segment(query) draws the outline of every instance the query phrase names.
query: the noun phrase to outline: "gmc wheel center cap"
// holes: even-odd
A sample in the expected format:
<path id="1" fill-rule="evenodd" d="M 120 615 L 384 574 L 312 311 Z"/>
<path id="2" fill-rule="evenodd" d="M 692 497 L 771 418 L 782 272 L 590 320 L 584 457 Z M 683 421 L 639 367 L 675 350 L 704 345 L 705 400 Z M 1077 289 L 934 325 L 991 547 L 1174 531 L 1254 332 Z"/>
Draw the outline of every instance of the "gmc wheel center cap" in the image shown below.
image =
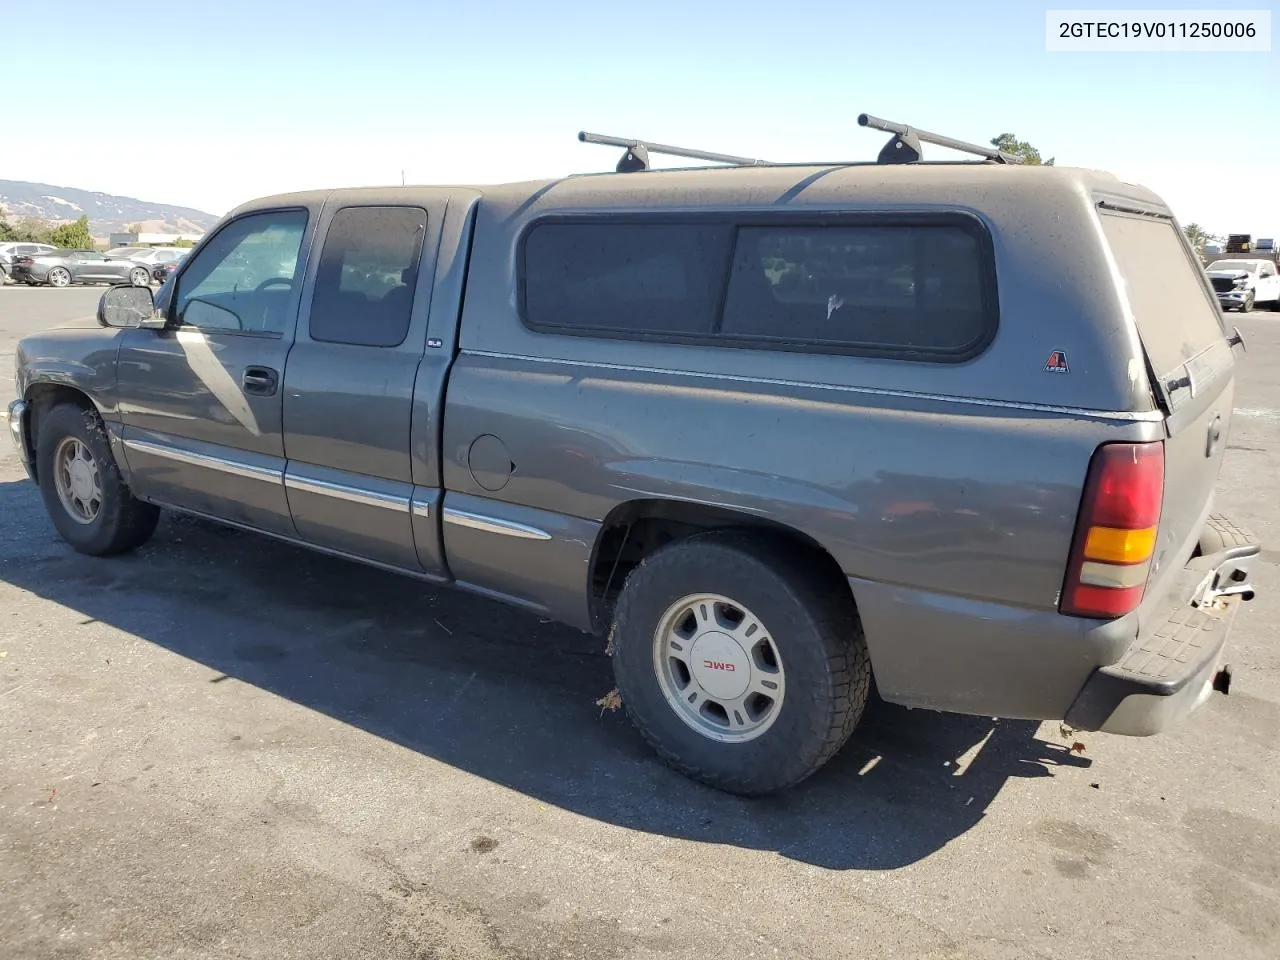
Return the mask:
<path id="1" fill-rule="evenodd" d="M 89 467 L 81 462 L 77 461 L 71 465 L 69 470 L 71 483 L 71 490 L 78 499 L 86 500 L 91 497 L 93 488 L 91 471 Z"/>
<path id="2" fill-rule="evenodd" d="M 730 701 L 735 700 L 745 692 L 749 684 L 751 675 L 750 664 L 746 654 L 735 640 L 726 634 L 716 631 L 709 631 L 697 637 L 691 650 L 690 665 L 693 678 L 710 696 L 718 700 Z"/>

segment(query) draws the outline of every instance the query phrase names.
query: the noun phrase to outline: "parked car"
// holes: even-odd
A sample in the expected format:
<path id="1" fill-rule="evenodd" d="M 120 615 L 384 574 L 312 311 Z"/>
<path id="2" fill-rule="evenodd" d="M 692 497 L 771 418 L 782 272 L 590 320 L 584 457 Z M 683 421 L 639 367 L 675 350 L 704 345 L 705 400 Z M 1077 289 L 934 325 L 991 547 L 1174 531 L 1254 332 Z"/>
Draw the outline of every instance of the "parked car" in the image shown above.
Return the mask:
<path id="1" fill-rule="evenodd" d="M 25 256 L 33 256 L 51 252 L 57 249 L 53 246 L 48 244 L 24 242 L 6 242 L 0 244 L 0 283 L 7 282 L 11 279 L 13 261 L 16 257 Z"/>
<path id="2" fill-rule="evenodd" d="M 1165 203 L 1151 191 L 1090 170 L 993 162 L 790 165 L 644 171 L 631 161 L 610 174 L 486 187 L 342 189 L 263 198 L 232 211 L 160 292 L 117 286 L 102 296 L 96 326 L 36 333 L 19 342 L 10 431 L 59 534 L 79 552 L 105 557 L 145 545 L 163 508 L 200 516 L 437 584 L 450 584 L 601 635 L 625 710 L 660 757 L 685 774 L 736 794 L 773 793 L 805 779 L 837 752 L 858 722 L 872 684 L 892 703 L 985 716 L 1063 720 L 1073 728 L 1139 736 L 1160 732 L 1230 683 L 1223 650 L 1260 544 L 1211 505 L 1232 422 L 1239 337 L 1226 329 L 1194 253 Z"/>
<path id="3" fill-rule="evenodd" d="M 116 283 L 127 282 L 135 286 L 149 286 L 151 279 L 148 267 L 135 261 L 90 250 L 62 249 L 39 255 L 18 257 L 13 263 L 13 279 L 32 284 L 45 284 L 56 287 L 65 287 L 73 284 Z"/>
<path id="4" fill-rule="evenodd" d="M 1249 312 L 1256 306 L 1261 306 L 1273 311 L 1280 310 L 1280 279 L 1275 261 L 1271 259 L 1234 257 L 1212 261 L 1205 269 L 1222 309 Z"/>
<path id="5" fill-rule="evenodd" d="M 115 258 L 132 259 L 138 255 L 145 253 L 153 248 L 147 247 L 139 247 L 121 246 L 110 248 L 104 252 Z"/>
<path id="6" fill-rule="evenodd" d="M 156 269 L 163 264 L 178 262 L 190 252 L 190 248 L 180 247 L 131 247 L 127 248 L 117 248 L 108 252 L 115 256 L 123 256 L 145 266 L 150 276 L 154 277 Z"/>
<path id="7" fill-rule="evenodd" d="M 152 271 L 152 277 L 158 283 L 163 283 L 180 265 L 189 253 L 189 250 L 178 250 L 171 257 L 162 259 Z"/>

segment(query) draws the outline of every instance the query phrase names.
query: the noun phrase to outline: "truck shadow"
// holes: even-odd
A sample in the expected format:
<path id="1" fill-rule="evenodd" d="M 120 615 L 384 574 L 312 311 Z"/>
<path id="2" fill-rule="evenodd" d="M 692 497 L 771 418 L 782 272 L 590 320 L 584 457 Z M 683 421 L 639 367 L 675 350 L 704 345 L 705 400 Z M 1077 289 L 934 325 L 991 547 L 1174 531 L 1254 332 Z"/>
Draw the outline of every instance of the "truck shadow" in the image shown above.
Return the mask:
<path id="1" fill-rule="evenodd" d="M 58 538 L 31 483 L 0 483 L 0 580 L 206 665 L 217 673 L 204 684 L 232 679 L 248 683 L 462 770 L 575 813 L 619 826 L 682 839 L 776 851 L 786 857 L 831 869 L 896 869 L 925 858 L 974 826 L 1010 777 L 1051 777 L 1059 767 L 1087 768 L 1092 761 L 1036 737 L 1036 723 L 943 715 L 873 702 L 851 742 L 825 769 L 788 794 L 753 801 L 732 797 L 693 783 L 659 763 L 620 712 L 606 712 L 596 702 L 614 686 L 601 641 L 493 602 L 446 590 L 201 521 L 167 515 L 152 542 L 134 555 L 106 560 L 79 556 Z"/>

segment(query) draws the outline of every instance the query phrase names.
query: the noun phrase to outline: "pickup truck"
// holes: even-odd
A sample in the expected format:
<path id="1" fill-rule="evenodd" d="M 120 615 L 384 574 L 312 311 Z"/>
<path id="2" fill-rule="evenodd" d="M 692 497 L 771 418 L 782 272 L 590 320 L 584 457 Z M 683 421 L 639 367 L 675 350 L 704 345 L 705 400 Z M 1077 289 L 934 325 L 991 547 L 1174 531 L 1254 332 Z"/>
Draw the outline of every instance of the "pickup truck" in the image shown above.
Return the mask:
<path id="1" fill-rule="evenodd" d="M 1205 275 L 1170 211 L 1156 194 L 1099 172 L 992 162 L 882 162 L 612 172 L 498 186 L 335 189 L 262 198 L 227 214 L 160 289 L 112 287 L 90 326 L 29 335 L 17 348 L 18 399 L 8 409 L 13 439 L 59 533 L 76 550 L 105 557 L 144 546 L 162 509 L 186 512 L 422 580 L 476 592 L 602 636 L 626 711 L 656 752 L 679 771 L 723 790 L 751 796 L 789 788 L 819 769 L 851 735 L 872 688 L 899 705 L 990 716 L 1060 720 L 1078 729 L 1142 736 L 1165 730 L 1230 681 L 1223 651 L 1260 544 L 1212 504 L 1231 424 L 1239 334 L 1227 329 Z"/>
<path id="2" fill-rule="evenodd" d="M 1239 255 L 1224 259 L 1217 259 L 1207 265 L 1206 271 L 1221 306 L 1227 310 L 1234 309 L 1247 313 L 1258 306 L 1274 311 L 1280 311 L 1280 277 L 1276 262 L 1270 258 L 1246 258 Z"/>

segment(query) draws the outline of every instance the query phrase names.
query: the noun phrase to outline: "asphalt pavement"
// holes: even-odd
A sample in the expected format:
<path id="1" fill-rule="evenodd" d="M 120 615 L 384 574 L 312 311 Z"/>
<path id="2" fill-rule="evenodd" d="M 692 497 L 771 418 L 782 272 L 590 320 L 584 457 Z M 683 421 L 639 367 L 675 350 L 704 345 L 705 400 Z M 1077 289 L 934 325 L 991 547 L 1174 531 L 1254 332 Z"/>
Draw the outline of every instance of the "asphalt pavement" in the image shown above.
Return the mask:
<path id="1" fill-rule="evenodd" d="M 99 561 L 74 554 L 59 540 L 9 448 L 0 456 L 0 955 L 13 960 L 68 958 L 369 958 L 928 958 L 934 960 L 1154 957 L 1274 960 L 1280 953 L 1280 458 L 1280 314 L 1239 318 L 1248 343 L 1218 502 L 1270 544 L 1232 638 L 1233 686 L 1172 732 L 1146 739 L 1066 734 L 1056 725 L 952 716 L 875 704 L 843 753 L 787 796 L 747 802 L 693 784 L 658 763 L 621 715 L 596 704 L 613 685 L 600 642 L 505 607 L 197 521 L 166 517 L 152 543 L 130 557 Z M 91 312 L 100 291 L 0 289 L 0 373 L 10 378 L 14 340 L 27 331 Z"/>

